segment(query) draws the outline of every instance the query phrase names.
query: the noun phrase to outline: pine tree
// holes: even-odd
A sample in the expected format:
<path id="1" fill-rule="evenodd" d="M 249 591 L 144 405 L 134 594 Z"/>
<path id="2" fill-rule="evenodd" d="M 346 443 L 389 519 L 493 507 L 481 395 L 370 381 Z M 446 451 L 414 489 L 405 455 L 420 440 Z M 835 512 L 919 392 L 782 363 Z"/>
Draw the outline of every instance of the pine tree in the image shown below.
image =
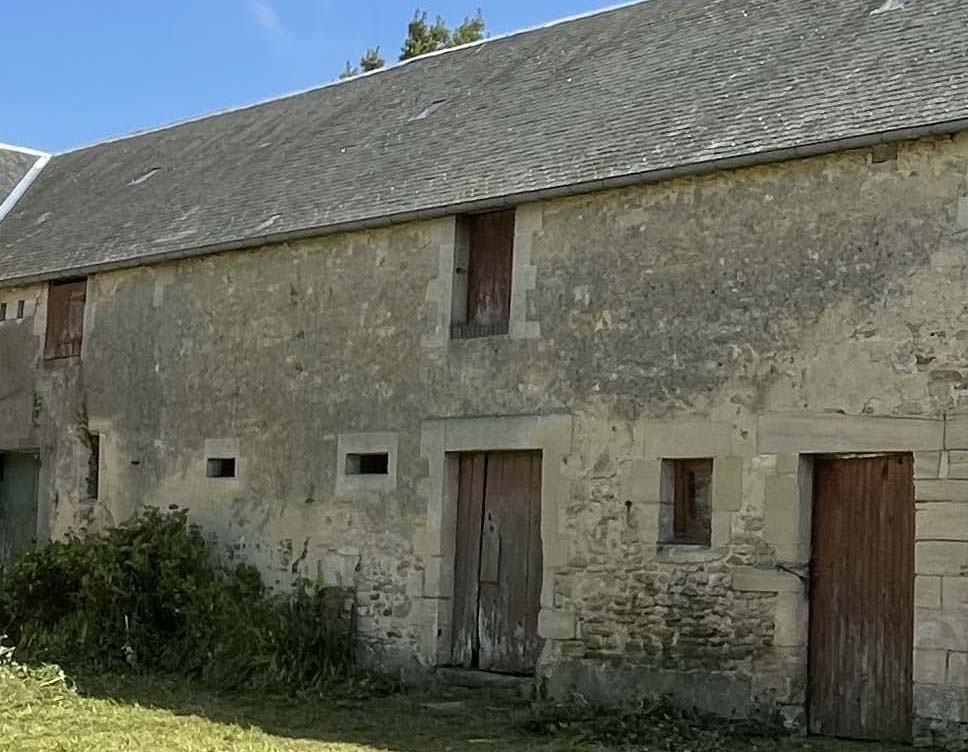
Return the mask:
<path id="1" fill-rule="evenodd" d="M 403 61 L 417 56 L 481 40 L 485 35 L 485 22 L 481 9 L 472 17 L 467 17 L 452 33 L 442 17 L 437 15 L 433 24 L 428 23 L 428 14 L 424 11 L 416 10 L 408 26 L 406 39 L 402 47 L 399 59 Z M 379 47 L 367 49 L 356 67 L 347 61 L 346 67 L 338 78 L 343 79 L 355 76 L 362 72 L 377 70 L 385 66 L 385 59 L 381 56 Z"/>
<path id="2" fill-rule="evenodd" d="M 451 41 L 453 46 L 457 46 L 474 42 L 479 41 L 484 38 L 485 22 L 480 8 L 474 17 L 465 18 L 464 22 L 454 30 Z"/>
<path id="3" fill-rule="evenodd" d="M 417 10 L 408 26 L 408 35 L 401 52 L 399 60 L 405 60 L 452 46 L 451 34 L 442 17 L 437 16 L 433 25 L 429 25 L 427 21 L 427 13 Z"/>
<path id="4" fill-rule="evenodd" d="M 359 66 L 362 71 L 367 72 L 379 69 L 385 67 L 385 61 L 380 54 L 380 46 L 373 48 L 369 48 L 361 59 Z"/>

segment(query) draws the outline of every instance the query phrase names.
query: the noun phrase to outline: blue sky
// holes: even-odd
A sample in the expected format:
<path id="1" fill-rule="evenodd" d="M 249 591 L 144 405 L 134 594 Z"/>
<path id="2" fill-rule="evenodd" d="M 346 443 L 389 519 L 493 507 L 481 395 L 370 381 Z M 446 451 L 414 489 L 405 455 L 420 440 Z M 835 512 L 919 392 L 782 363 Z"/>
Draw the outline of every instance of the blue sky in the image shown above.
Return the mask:
<path id="1" fill-rule="evenodd" d="M 0 27 L 3 31 L 3 60 L 0 64 L 0 141 L 56 152 L 148 127 L 317 85 L 335 78 L 349 58 L 355 62 L 368 45 L 379 44 L 387 60 L 396 60 L 407 24 L 417 6 L 444 17 L 452 26 L 481 7 L 492 35 L 609 5 L 611 0 L 367 0 L 354 3 L 331 0 L 0 0 Z"/>

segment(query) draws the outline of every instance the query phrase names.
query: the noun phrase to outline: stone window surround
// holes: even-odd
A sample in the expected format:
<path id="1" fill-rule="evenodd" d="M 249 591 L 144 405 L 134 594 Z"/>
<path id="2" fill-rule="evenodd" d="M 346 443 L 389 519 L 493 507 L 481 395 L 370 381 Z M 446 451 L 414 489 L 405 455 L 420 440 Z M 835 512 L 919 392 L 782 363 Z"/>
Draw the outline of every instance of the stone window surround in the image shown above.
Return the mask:
<path id="1" fill-rule="evenodd" d="M 553 593 L 555 569 L 566 563 L 567 552 L 565 536 L 559 526 L 563 523 L 563 509 L 570 494 L 570 482 L 563 473 L 563 462 L 572 450 L 573 420 L 570 415 L 556 415 L 439 419 L 424 422 L 421 429 L 421 455 L 429 465 L 429 477 L 421 482 L 421 494 L 427 501 L 427 524 L 415 547 L 424 562 L 423 582 L 420 589 L 426 616 L 427 638 L 422 646 L 426 653 L 422 658 L 434 665 L 445 664 L 450 657 L 457 504 L 457 453 L 475 451 L 541 450 L 542 454 L 541 523 L 543 573 L 538 635 L 547 639 L 574 639 L 577 630 L 575 613 L 555 609 Z"/>
<path id="2" fill-rule="evenodd" d="M 204 450 L 202 455 L 196 463 L 195 475 L 205 485 L 206 489 L 221 489 L 231 493 L 239 490 L 243 487 L 246 470 L 246 459 L 240 455 L 240 441 L 236 438 L 210 438 L 204 440 Z M 208 472 L 208 460 L 212 458 L 230 458 L 235 460 L 235 477 L 209 477 Z"/>
<path id="3" fill-rule="evenodd" d="M 509 331 L 506 336 L 512 339 L 535 339 L 541 337 L 540 322 L 528 320 L 528 295 L 536 287 L 537 271 L 532 262 L 532 252 L 534 237 L 543 227 L 543 210 L 540 202 L 516 206 L 512 272 Z M 426 300 L 435 308 L 433 332 L 423 338 L 423 347 L 436 348 L 449 346 L 451 340 L 451 324 L 454 318 L 456 268 L 461 237 L 459 217 L 453 216 L 439 221 L 438 276 L 429 283 Z M 474 338 L 467 340 L 453 340 L 460 343 L 474 342 Z M 493 338 L 478 338 L 488 341 Z"/>
<path id="4" fill-rule="evenodd" d="M 399 437 L 397 433 L 383 432 L 341 433 L 338 438 L 337 450 L 336 491 L 337 495 L 346 496 L 393 491 L 397 486 L 397 470 Z M 386 475 L 366 475 L 350 474 L 346 472 L 347 456 L 353 454 L 372 454 L 385 452 L 388 456 L 388 471 Z"/>
<path id="5" fill-rule="evenodd" d="M 622 495 L 633 508 L 642 508 L 643 515 L 653 521 L 657 554 L 661 561 L 705 561 L 720 558 L 725 555 L 730 540 L 733 514 L 740 510 L 743 496 L 743 457 L 734 455 L 731 424 L 687 418 L 668 422 L 642 422 L 643 446 L 641 454 L 633 461 Z M 668 542 L 672 526 L 673 501 L 672 460 L 709 458 L 713 460 L 711 527 L 711 541 L 709 546 Z"/>
<path id="6" fill-rule="evenodd" d="M 968 521 L 964 501 L 968 500 L 968 466 L 955 468 L 953 462 L 962 456 L 968 458 L 968 414 L 935 419 L 777 413 L 763 416 L 758 421 L 757 452 L 776 457 L 778 476 L 766 480 L 766 535 L 780 558 L 805 567 L 811 559 L 811 545 L 813 456 L 893 452 L 912 453 L 914 458 L 915 532 L 915 607 L 914 674 L 915 732 L 926 724 L 965 723 L 968 717 L 951 715 L 951 706 L 961 707 L 968 696 L 968 643 L 963 642 L 961 603 L 949 604 L 940 594 L 942 586 L 953 591 L 968 591 L 968 578 L 964 577 L 961 562 L 968 551 Z M 783 573 L 763 570 L 734 571 L 733 585 L 736 590 L 777 593 L 775 644 L 805 657 L 809 641 L 809 601 L 805 589 Z"/>

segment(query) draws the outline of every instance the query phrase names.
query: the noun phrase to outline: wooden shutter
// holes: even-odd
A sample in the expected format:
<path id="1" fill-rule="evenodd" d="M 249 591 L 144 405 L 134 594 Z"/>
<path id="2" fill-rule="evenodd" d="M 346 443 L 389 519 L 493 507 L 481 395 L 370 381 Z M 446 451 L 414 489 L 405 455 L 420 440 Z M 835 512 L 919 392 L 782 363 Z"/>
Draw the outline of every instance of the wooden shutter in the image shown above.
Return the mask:
<path id="1" fill-rule="evenodd" d="M 674 542 L 686 544 L 711 545 L 711 503 L 713 460 L 709 459 L 675 460 L 675 483 L 673 525 Z"/>
<path id="2" fill-rule="evenodd" d="M 50 360 L 81 356 L 86 296 L 86 279 L 66 282 L 51 283 L 49 287 L 47 309 L 47 331 L 45 349 L 45 357 Z"/>
<path id="3" fill-rule="evenodd" d="M 462 335 L 469 337 L 508 333 L 509 324 L 515 213 L 514 209 L 469 217 L 469 263 L 466 321 L 463 325 Z"/>

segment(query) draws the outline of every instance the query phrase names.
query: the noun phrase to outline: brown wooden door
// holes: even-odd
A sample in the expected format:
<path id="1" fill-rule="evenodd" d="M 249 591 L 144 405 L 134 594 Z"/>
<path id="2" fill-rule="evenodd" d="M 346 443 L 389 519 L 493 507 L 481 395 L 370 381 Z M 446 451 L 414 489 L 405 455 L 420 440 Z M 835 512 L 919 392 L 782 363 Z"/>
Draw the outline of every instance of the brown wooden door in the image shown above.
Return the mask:
<path id="1" fill-rule="evenodd" d="M 809 723 L 811 733 L 845 738 L 908 741 L 912 734 L 912 690 L 914 575 L 914 507 L 913 462 L 910 454 L 852 458 L 818 458 L 815 463 L 813 529 L 813 565 L 811 594 L 809 664 L 810 688 Z"/>
<path id="2" fill-rule="evenodd" d="M 540 644 L 537 633 L 542 571 L 540 519 L 541 453 L 537 452 L 462 453 L 459 458 L 459 478 L 452 660 L 457 665 L 502 673 L 529 674 L 535 670 Z"/>

